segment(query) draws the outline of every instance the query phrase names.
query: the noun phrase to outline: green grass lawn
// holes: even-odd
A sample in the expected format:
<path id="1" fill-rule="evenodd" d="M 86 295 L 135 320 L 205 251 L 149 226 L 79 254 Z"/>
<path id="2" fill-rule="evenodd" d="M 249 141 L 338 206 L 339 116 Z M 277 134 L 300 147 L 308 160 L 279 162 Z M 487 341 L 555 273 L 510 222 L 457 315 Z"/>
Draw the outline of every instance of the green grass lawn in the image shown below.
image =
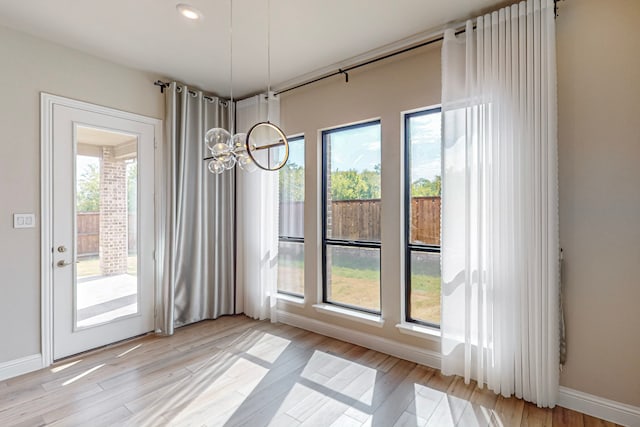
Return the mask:
<path id="1" fill-rule="evenodd" d="M 379 284 L 379 270 L 360 268 L 352 268 L 341 266 L 333 266 L 332 271 L 330 300 L 375 310 L 379 310 L 380 293 Z M 412 274 L 411 316 L 415 319 L 440 324 L 440 277 L 426 274 Z M 302 294 L 303 270 L 301 262 L 284 262 L 280 259 L 278 276 L 279 290 Z"/>
<path id="2" fill-rule="evenodd" d="M 338 265 L 334 265 L 332 269 L 331 291 L 330 300 L 337 302 L 362 307 L 374 310 L 379 310 L 380 293 L 379 284 L 380 280 L 379 270 L 370 268 L 354 268 Z M 440 277 L 426 274 L 412 274 L 412 283 L 411 316 L 416 319 L 438 324 L 440 323 Z M 278 282 L 278 289 L 284 291 L 297 294 L 303 294 L 303 262 L 292 259 L 285 260 L 281 259 L 279 263 Z M 96 256 L 88 259 L 81 260 L 77 265 L 77 273 L 79 278 L 100 275 L 99 260 Z M 128 274 L 136 275 L 137 271 L 137 256 L 128 256 Z"/>

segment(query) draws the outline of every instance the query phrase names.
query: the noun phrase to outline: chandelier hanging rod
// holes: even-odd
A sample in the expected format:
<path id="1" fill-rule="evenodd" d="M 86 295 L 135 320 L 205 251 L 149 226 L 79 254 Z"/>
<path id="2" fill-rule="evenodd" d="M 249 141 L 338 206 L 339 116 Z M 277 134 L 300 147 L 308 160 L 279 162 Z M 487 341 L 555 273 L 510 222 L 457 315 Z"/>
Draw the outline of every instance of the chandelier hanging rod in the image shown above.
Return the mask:
<path id="1" fill-rule="evenodd" d="M 280 146 L 284 146 L 285 144 L 283 140 L 280 140 L 280 141 L 276 143 L 259 146 L 252 147 L 252 151 L 268 150 L 272 148 L 275 148 Z M 210 160 L 216 157 L 212 155 L 207 157 L 203 158 L 203 161 Z"/>

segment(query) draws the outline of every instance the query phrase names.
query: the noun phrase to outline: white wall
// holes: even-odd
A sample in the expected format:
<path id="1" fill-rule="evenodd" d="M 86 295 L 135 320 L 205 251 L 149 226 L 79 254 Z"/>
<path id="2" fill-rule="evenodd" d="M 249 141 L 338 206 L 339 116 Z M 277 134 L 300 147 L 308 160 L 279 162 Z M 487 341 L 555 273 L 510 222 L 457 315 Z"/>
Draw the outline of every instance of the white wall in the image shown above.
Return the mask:
<path id="1" fill-rule="evenodd" d="M 158 77 L 118 65 L 0 26 L 0 81 L 2 85 L 0 92 L 0 246 L 0 339 L 0 363 L 30 355 L 40 353 L 40 198 L 40 134 L 39 95 L 41 91 L 163 119 L 163 97 L 152 83 Z M 12 229 L 12 213 L 35 212 L 37 227 L 30 229 Z"/>

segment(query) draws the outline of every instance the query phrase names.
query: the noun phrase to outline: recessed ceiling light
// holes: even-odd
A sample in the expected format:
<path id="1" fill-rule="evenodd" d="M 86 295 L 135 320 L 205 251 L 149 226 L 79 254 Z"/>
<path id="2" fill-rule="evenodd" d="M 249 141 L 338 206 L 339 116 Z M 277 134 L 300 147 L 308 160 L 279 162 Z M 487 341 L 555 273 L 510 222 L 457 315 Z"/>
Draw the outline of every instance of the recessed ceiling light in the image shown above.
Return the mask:
<path id="1" fill-rule="evenodd" d="M 181 3 L 176 6 L 177 11 L 184 17 L 190 20 L 194 21 L 203 19 L 203 16 L 201 12 L 190 5 L 185 3 Z"/>

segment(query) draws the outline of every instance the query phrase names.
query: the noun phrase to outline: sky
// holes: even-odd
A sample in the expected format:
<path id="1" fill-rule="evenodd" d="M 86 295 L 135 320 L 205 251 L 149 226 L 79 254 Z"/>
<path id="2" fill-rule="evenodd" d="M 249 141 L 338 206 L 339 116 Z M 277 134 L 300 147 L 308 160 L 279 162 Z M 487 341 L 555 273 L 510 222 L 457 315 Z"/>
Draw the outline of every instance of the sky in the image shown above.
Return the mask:
<path id="1" fill-rule="evenodd" d="M 304 165 L 304 138 L 289 138 L 289 156 L 288 163 L 294 163 L 297 165 Z"/>
<path id="2" fill-rule="evenodd" d="M 331 167 L 332 171 L 343 171 L 354 169 L 358 171 L 373 170 L 375 165 L 381 164 L 380 139 L 380 124 L 371 125 L 330 132 L 332 150 Z M 440 113 L 412 116 L 410 123 L 411 150 L 412 162 L 411 177 L 412 181 L 422 178 L 432 179 L 441 174 Z M 304 165 L 304 139 L 290 138 L 289 162 L 299 165 Z M 98 163 L 98 159 L 86 156 L 77 156 L 77 172 L 79 178 L 89 163 Z"/>
<path id="3" fill-rule="evenodd" d="M 368 125 L 344 130 L 331 131 L 330 135 L 331 151 L 331 171 L 343 171 L 354 169 L 360 172 L 364 170 L 374 170 L 375 165 L 381 164 L 381 150 L 380 137 L 381 129 L 379 124 Z M 441 174 L 441 113 L 411 116 L 409 133 L 411 140 L 411 158 L 412 162 L 411 175 L 412 182 L 422 178 L 433 180 Z"/>
<path id="4" fill-rule="evenodd" d="M 79 180 L 84 172 L 89 170 L 88 167 L 91 163 L 99 167 L 99 158 L 97 157 L 89 156 L 77 155 L 76 160 L 76 171 L 77 179 Z"/>
<path id="5" fill-rule="evenodd" d="M 435 177 L 441 175 L 441 113 L 434 113 L 411 117 L 409 133 L 411 140 L 411 181 L 414 182 L 422 177 L 433 181 Z"/>
<path id="6" fill-rule="evenodd" d="M 381 152 L 380 137 L 381 131 L 380 124 L 376 123 L 374 124 L 341 130 L 335 130 L 330 132 L 328 136 L 328 142 L 331 146 L 331 156 L 330 163 L 332 172 L 339 171 L 355 170 L 359 172 L 366 170 L 373 171 L 375 166 L 381 164 Z"/>

